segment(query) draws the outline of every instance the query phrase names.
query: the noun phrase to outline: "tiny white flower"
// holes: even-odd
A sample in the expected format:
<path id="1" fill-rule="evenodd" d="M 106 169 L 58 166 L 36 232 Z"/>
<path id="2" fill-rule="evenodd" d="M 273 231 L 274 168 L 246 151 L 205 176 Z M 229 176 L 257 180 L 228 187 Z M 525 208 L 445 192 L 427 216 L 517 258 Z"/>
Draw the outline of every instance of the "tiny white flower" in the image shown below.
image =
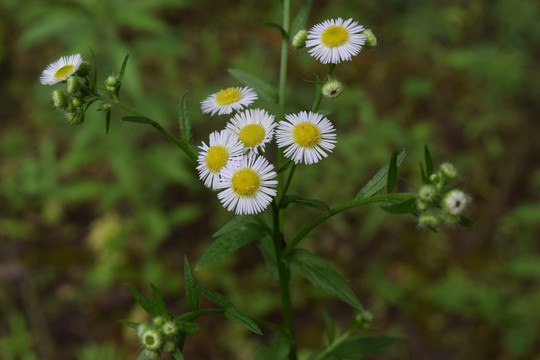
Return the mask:
<path id="1" fill-rule="evenodd" d="M 240 161 L 230 162 L 221 173 L 221 181 L 219 187 L 225 189 L 217 195 L 223 206 L 229 211 L 235 211 L 236 214 L 256 214 L 261 212 L 267 208 L 276 192 L 275 188 L 277 184 L 276 173 L 273 166 L 263 157 L 252 154 L 248 156 L 243 156 Z"/>
<path id="2" fill-rule="evenodd" d="M 454 215 L 460 215 L 466 207 L 468 203 L 469 199 L 465 193 L 459 190 L 452 190 L 444 197 L 443 202 L 443 207 L 449 214 Z"/>
<path id="3" fill-rule="evenodd" d="M 141 337 L 140 338 L 141 343 L 145 349 L 150 350 L 157 350 L 161 347 L 162 341 L 162 340 L 161 336 L 159 332 L 152 328 L 150 328 L 143 332 Z"/>
<path id="4" fill-rule="evenodd" d="M 265 110 L 259 109 L 250 109 L 240 113 L 236 114 L 227 125 L 226 129 L 236 136 L 240 142 L 244 145 L 245 149 L 255 152 L 258 148 L 264 150 L 265 144 L 271 141 L 273 137 L 275 128 L 278 124 L 274 122 L 274 116 L 268 114 Z"/>
<path id="5" fill-rule="evenodd" d="M 300 163 L 311 164 L 319 162 L 323 157 L 327 157 L 329 152 L 331 152 L 335 146 L 336 142 L 335 128 L 329 120 L 321 115 L 316 113 L 302 111 L 297 114 L 292 114 L 286 115 L 286 121 L 280 122 L 276 131 L 276 139 L 278 147 L 285 147 L 284 156 L 293 160 L 296 164 Z"/>
<path id="6" fill-rule="evenodd" d="M 238 88 L 240 87 L 229 87 L 229 88 L 220 90 L 220 91 L 209 96 L 205 100 L 201 102 L 201 108 L 203 113 L 211 113 L 213 116 L 217 111 L 218 115 L 233 113 L 233 111 L 240 110 L 247 106 L 251 105 L 258 97 L 254 90 L 248 87 Z"/>
<path id="7" fill-rule="evenodd" d="M 243 154 L 244 148 L 243 146 L 234 135 L 229 132 L 224 130 L 224 131 L 211 133 L 209 137 L 209 145 L 203 142 L 199 148 L 202 150 L 199 152 L 197 169 L 199 173 L 199 178 L 203 181 L 205 186 L 216 190 L 220 177 L 220 173 L 228 163 L 238 158 Z"/>
<path id="8" fill-rule="evenodd" d="M 56 61 L 48 65 L 46 69 L 41 73 L 40 80 L 41 84 L 46 85 L 53 85 L 59 82 L 66 80 L 70 76 L 76 72 L 79 68 L 83 61 L 80 54 L 76 54 L 66 57 L 62 57 Z"/>
<path id="9" fill-rule="evenodd" d="M 332 63 L 337 64 L 343 61 L 349 61 L 354 56 L 359 53 L 366 41 L 366 35 L 362 33 L 364 27 L 351 19 L 345 20 L 338 18 L 325 21 L 312 27 L 308 33 L 306 45 L 309 49 L 309 54 L 324 64 Z"/>

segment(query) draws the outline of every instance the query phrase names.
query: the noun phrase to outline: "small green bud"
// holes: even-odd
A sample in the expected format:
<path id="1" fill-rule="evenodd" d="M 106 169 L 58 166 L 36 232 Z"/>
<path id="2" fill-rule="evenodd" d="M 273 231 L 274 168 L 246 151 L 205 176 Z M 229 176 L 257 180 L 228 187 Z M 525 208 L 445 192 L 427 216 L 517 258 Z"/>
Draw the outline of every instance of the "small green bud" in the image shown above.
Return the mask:
<path id="1" fill-rule="evenodd" d="M 145 352 L 148 358 L 151 359 L 159 359 L 160 357 L 160 353 L 161 352 L 157 351 L 146 349 Z"/>
<path id="2" fill-rule="evenodd" d="M 468 196 L 463 192 L 459 190 L 453 190 L 448 192 L 443 199 L 442 204 L 442 208 L 449 214 L 456 216 L 460 215 L 466 207 L 469 201 Z"/>
<path id="3" fill-rule="evenodd" d="M 81 77 L 85 77 L 90 73 L 91 67 L 90 63 L 87 61 L 83 61 L 79 67 L 79 68 L 76 73 L 76 75 Z"/>
<path id="4" fill-rule="evenodd" d="M 106 103 L 102 103 L 102 105 L 96 110 L 99 111 L 107 111 L 111 109 L 112 107 L 111 105 Z"/>
<path id="5" fill-rule="evenodd" d="M 68 94 L 74 94 L 79 88 L 79 84 L 80 86 L 78 79 L 74 76 L 70 76 L 67 80 L 67 90 Z"/>
<path id="6" fill-rule="evenodd" d="M 59 109 L 63 108 L 66 104 L 66 99 L 65 94 L 58 90 L 54 90 L 52 93 L 52 97 L 54 105 L 57 109 Z"/>
<path id="7" fill-rule="evenodd" d="M 417 193 L 417 198 L 423 202 L 427 204 L 431 204 L 432 203 L 437 199 L 438 193 L 436 186 L 429 184 L 425 184 L 420 187 Z"/>
<path id="8" fill-rule="evenodd" d="M 427 212 L 423 214 L 418 218 L 419 226 L 423 228 L 435 228 L 439 225 L 440 221 L 439 217 L 435 214 L 432 212 Z"/>
<path id="9" fill-rule="evenodd" d="M 342 94 L 344 87 L 340 81 L 334 79 L 330 79 L 323 85 L 322 90 L 322 94 L 327 98 L 336 98 Z"/>
<path id="10" fill-rule="evenodd" d="M 82 101 L 81 98 L 77 97 L 73 97 L 72 99 L 72 103 L 75 108 L 76 106 L 76 108 L 81 106 L 82 105 Z"/>
<path id="11" fill-rule="evenodd" d="M 174 351 L 176 347 L 173 341 L 166 341 L 163 347 L 163 351 L 166 352 L 170 353 L 174 352 Z"/>
<path id="12" fill-rule="evenodd" d="M 76 110 L 75 106 L 73 105 L 72 101 L 71 101 L 66 104 L 66 111 L 69 112 L 75 112 Z"/>
<path id="13" fill-rule="evenodd" d="M 147 323 L 141 323 L 137 328 L 137 336 L 140 338 L 142 338 L 142 334 L 147 330 L 150 329 L 150 325 Z"/>
<path id="14" fill-rule="evenodd" d="M 429 177 L 429 181 L 433 184 L 437 185 L 440 181 L 441 179 L 439 174 L 431 174 Z"/>
<path id="15" fill-rule="evenodd" d="M 369 325 L 373 320 L 373 315 L 368 311 L 362 311 L 364 312 L 358 314 L 355 319 L 358 326 L 365 328 L 369 326 Z"/>
<path id="16" fill-rule="evenodd" d="M 164 335 L 168 337 L 171 337 L 177 334 L 179 329 L 178 328 L 174 322 L 170 321 L 166 321 L 162 326 L 161 329 Z"/>
<path id="17" fill-rule="evenodd" d="M 158 316 L 153 319 L 153 325 L 158 328 L 162 326 L 165 322 L 165 319 L 163 317 L 159 316 Z"/>
<path id="18" fill-rule="evenodd" d="M 163 342 L 160 333 L 154 329 L 150 328 L 143 332 L 141 337 L 139 337 L 140 340 L 143 347 L 148 350 L 159 350 Z"/>
<path id="19" fill-rule="evenodd" d="M 301 30 L 296 33 L 291 42 L 293 47 L 297 49 L 301 49 L 301 48 L 305 47 L 308 33 L 306 30 Z"/>
<path id="20" fill-rule="evenodd" d="M 67 112 L 66 115 L 66 119 L 68 123 L 72 126 L 78 125 L 83 123 L 84 121 L 84 116 L 82 112 Z"/>
<path id="21" fill-rule="evenodd" d="M 419 199 L 417 199 L 416 203 L 416 207 L 418 211 L 422 212 L 426 210 L 428 206 L 427 204 Z"/>
<path id="22" fill-rule="evenodd" d="M 377 39 L 376 37 L 370 29 L 367 29 L 362 32 L 366 37 L 366 40 L 364 46 L 365 48 L 369 49 L 373 49 L 377 47 Z"/>
<path id="23" fill-rule="evenodd" d="M 460 218 L 460 216 L 458 215 L 454 215 L 444 212 L 441 213 L 441 218 L 442 222 L 448 225 L 455 225 L 459 222 Z"/>
<path id="24" fill-rule="evenodd" d="M 105 81 L 105 83 L 107 91 L 112 92 L 116 91 L 116 90 L 118 86 L 119 80 L 117 76 L 110 75 Z"/>
<path id="25" fill-rule="evenodd" d="M 440 167 L 440 172 L 443 177 L 448 180 L 452 180 L 456 178 L 457 178 L 458 174 L 456 169 L 453 164 L 449 163 L 443 163 Z"/>

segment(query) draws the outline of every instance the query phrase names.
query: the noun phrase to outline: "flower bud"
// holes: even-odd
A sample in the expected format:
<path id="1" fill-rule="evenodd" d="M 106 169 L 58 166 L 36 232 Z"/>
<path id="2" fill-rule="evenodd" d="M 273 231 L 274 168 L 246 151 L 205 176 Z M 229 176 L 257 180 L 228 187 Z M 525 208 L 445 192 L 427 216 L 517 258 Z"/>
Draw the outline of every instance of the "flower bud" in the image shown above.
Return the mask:
<path id="1" fill-rule="evenodd" d="M 99 111 L 107 111 L 111 109 L 113 107 L 110 104 L 106 103 L 102 103 L 102 105 L 96 110 Z"/>
<path id="2" fill-rule="evenodd" d="M 112 92 L 116 91 L 119 81 L 118 77 L 111 75 L 105 80 L 105 83 L 107 91 Z"/>
<path id="3" fill-rule="evenodd" d="M 146 349 L 145 352 L 146 356 L 150 359 L 159 359 L 160 357 L 160 353 L 161 352 L 157 351 Z"/>
<path id="4" fill-rule="evenodd" d="M 327 98 L 336 98 L 342 94 L 344 88 L 342 84 L 342 83 L 337 80 L 333 79 L 330 79 L 323 85 L 322 90 L 322 94 Z"/>
<path id="5" fill-rule="evenodd" d="M 461 214 L 466 207 L 469 201 L 467 195 L 463 192 L 459 190 L 452 190 L 446 194 L 442 202 L 442 206 L 445 211 L 449 214 L 456 216 Z"/>
<path id="6" fill-rule="evenodd" d="M 166 341 L 163 347 L 163 351 L 166 352 L 170 353 L 174 352 L 174 351 L 176 347 L 173 341 Z"/>
<path id="7" fill-rule="evenodd" d="M 137 328 L 137 334 L 139 338 L 142 338 L 142 334 L 147 330 L 151 328 L 150 327 L 148 323 L 141 323 Z"/>
<path id="8" fill-rule="evenodd" d="M 159 328 L 160 327 L 165 323 L 165 319 L 163 317 L 159 316 L 158 316 L 153 319 L 153 324 L 154 326 Z"/>
<path id="9" fill-rule="evenodd" d="M 84 115 L 81 110 L 78 112 L 67 112 L 66 115 L 66 119 L 68 123 L 72 126 L 78 125 L 83 123 L 84 121 Z"/>
<path id="10" fill-rule="evenodd" d="M 81 98 L 77 97 L 73 97 L 72 100 L 72 102 L 73 106 L 77 108 L 81 106 L 82 105 L 82 101 Z"/>
<path id="11" fill-rule="evenodd" d="M 90 73 L 91 67 L 90 63 L 87 61 L 83 61 L 79 67 L 76 73 L 76 75 L 81 77 L 85 77 Z"/>
<path id="12" fill-rule="evenodd" d="M 419 216 L 418 220 L 419 224 L 420 227 L 425 228 L 429 228 L 433 229 L 437 227 L 439 225 L 440 221 L 439 217 L 434 213 L 432 212 L 427 212 Z"/>
<path id="13" fill-rule="evenodd" d="M 449 163 L 443 163 L 440 167 L 440 172 L 443 177 L 448 180 L 452 180 L 456 178 L 457 178 L 458 174 L 456 169 L 453 164 Z"/>
<path id="14" fill-rule="evenodd" d="M 67 90 L 68 94 L 74 94 L 79 88 L 79 83 L 78 79 L 74 76 L 70 76 L 67 80 Z"/>
<path id="15" fill-rule="evenodd" d="M 423 202 L 427 204 L 429 204 L 433 203 L 436 199 L 438 195 L 438 191 L 436 187 L 436 186 L 429 184 L 425 184 L 420 187 L 417 193 L 417 198 Z"/>
<path id="16" fill-rule="evenodd" d="M 54 106 L 58 109 L 59 109 L 63 108 L 66 104 L 66 99 L 65 94 L 58 90 L 54 90 L 52 93 L 52 97 Z"/>
<path id="17" fill-rule="evenodd" d="M 168 337 L 171 337 L 177 334 L 179 329 L 178 328 L 174 322 L 170 321 L 166 321 L 162 326 L 161 329 L 164 335 Z"/>
<path id="18" fill-rule="evenodd" d="M 292 46 L 297 49 L 301 49 L 301 48 L 305 47 L 308 33 L 306 30 L 299 30 L 295 35 L 292 40 Z"/>
<path id="19" fill-rule="evenodd" d="M 373 315 L 368 311 L 363 311 L 363 312 L 357 315 L 355 319 L 358 326 L 365 328 L 369 326 L 369 325 L 373 320 Z"/>
<path id="20" fill-rule="evenodd" d="M 162 340 L 161 336 L 157 330 L 150 328 L 143 332 L 141 337 L 139 338 L 143 347 L 148 350 L 159 350 L 162 344 Z"/>
<path id="21" fill-rule="evenodd" d="M 367 29 L 362 32 L 366 37 L 366 40 L 364 46 L 365 48 L 369 49 L 373 49 L 377 47 L 377 39 L 376 37 L 370 29 Z"/>
<path id="22" fill-rule="evenodd" d="M 441 178 L 440 180 L 440 175 L 438 174 L 431 174 L 429 177 L 429 181 L 433 184 L 437 185 L 440 182 Z"/>

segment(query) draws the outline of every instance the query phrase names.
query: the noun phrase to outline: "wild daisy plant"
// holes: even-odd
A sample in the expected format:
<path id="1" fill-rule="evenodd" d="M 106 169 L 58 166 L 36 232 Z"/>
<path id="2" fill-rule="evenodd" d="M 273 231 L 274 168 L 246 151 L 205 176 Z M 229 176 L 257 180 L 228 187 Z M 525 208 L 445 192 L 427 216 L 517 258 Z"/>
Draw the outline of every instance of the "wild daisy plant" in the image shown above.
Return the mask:
<path id="1" fill-rule="evenodd" d="M 108 133 L 113 109 L 125 111 L 131 115 L 122 117 L 123 121 L 147 124 L 161 132 L 191 159 L 203 185 L 215 192 L 224 209 L 237 215 L 214 234 L 215 240 L 197 262 L 196 270 L 231 256 L 240 247 L 257 242 L 270 274 L 279 285 L 283 323 L 277 324 L 248 316 L 224 296 L 197 283 L 188 260 L 184 258 L 185 297 L 190 310 L 176 317 L 169 312 L 158 289 L 152 284 L 153 298 L 149 298 L 132 286 L 127 285 L 135 300 L 154 318 L 148 323 L 122 322 L 136 330 L 142 350 L 139 359 L 157 359 L 169 354 L 175 359 L 183 359 L 182 353 L 187 336 L 199 330 L 195 321 L 202 316 L 220 314 L 258 334 L 262 334 L 261 328 L 275 333 L 273 340 L 255 355 L 255 359 L 298 359 L 294 314 L 289 283 L 291 272 L 296 272 L 324 291 L 350 305 L 354 314 L 348 327 L 339 334 L 329 314 L 324 313 L 328 341 L 308 357 L 313 360 L 328 359 L 359 359 L 394 342 L 398 338 L 375 336 L 370 326 L 372 319 L 346 281 L 327 260 L 299 246 L 306 236 L 325 220 L 349 209 L 372 203 L 384 203 L 383 209 L 394 214 L 411 214 L 417 218 L 419 227 L 436 231 L 441 225 L 472 225 L 462 214 L 471 198 L 459 189 L 461 184 L 453 184 L 459 174 L 451 163 L 443 163 L 436 171 L 426 145 L 424 164 L 420 164 L 423 183 L 416 193 L 394 193 L 398 169 L 405 157 L 405 150 L 393 153 L 388 164 L 382 167 L 360 190 L 352 201 L 333 207 L 320 200 L 288 193 L 297 167 L 314 166 L 330 156 L 338 144 L 339 130 L 333 122 L 340 114 L 327 117 L 318 110 L 323 98 L 334 99 L 344 91 L 344 85 L 332 75 L 339 64 L 360 55 L 363 49 L 376 47 L 377 39 L 373 33 L 353 19 L 329 19 L 314 25 L 308 30 L 302 29 L 308 18 L 311 1 L 306 1 L 290 26 L 290 0 L 283 0 L 283 24 L 273 24 L 282 34 L 280 75 L 277 88 L 255 76 L 236 69 L 229 69 L 230 74 L 245 86 L 231 86 L 210 95 L 200 103 L 200 110 L 209 116 L 227 116 L 228 121 L 224 127 L 214 131 L 195 148 L 192 138 L 188 94 L 184 93 L 180 102 L 180 139 L 161 125 L 119 99 L 128 56 L 124 61 L 118 74 L 106 77 L 104 88 L 98 86 L 95 63 L 93 68 L 78 54 L 61 58 L 48 66 L 40 77 L 44 85 L 64 84 L 64 90 L 53 90 L 53 105 L 64 113 L 70 125 L 83 124 L 88 107 L 94 103 L 100 104 L 98 110 L 105 112 L 106 129 Z M 297 49 L 305 48 L 314 59 L 328 66 L 326 77 L 314 80 L 315 96 L 312 106 L 286 114 L 285 109 L 288 50 L 290 45 Z M 284 233 L 285 213 L 295 206 L 307 206 L 320 210 L 321 214 L 295 233 Z M 278 105 L 279 112 L 273 115 L 263 108 L 249 108 L 260 97 Z M 200 295 L 215 303 L 215 307 L 203 308 L 198 304 Z M 269 153 L 267 145 L 275 141 L 278 154 Z"/>

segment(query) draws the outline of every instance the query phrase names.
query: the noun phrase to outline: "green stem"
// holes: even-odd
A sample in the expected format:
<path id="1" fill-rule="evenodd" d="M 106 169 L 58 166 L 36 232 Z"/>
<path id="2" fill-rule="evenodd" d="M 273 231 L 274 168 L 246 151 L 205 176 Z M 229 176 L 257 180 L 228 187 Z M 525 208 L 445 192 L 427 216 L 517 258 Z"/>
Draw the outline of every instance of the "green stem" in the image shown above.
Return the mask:
<path id="1" fill-rule="evenodd" d="M 342 335 L 336 339 L 317 356 L 314 360 L 320 360 L 324 359 L 326 355 L 330 354 L 335 348 L 349 338 L 350 334 L 349 330 Z"/>
<path id="2" fill-rule="evenodd" d="M 312 221 L 297 233 L 297 235 L 288 243 L 283 253 L 284 258 L 297 246 L 300 241 L 316 227 L 325 220 L 346 210 L 359 206 L 371 203 L 380 202 L 398 199 L 408 199 L 414 197 L 415 193 L 397 193 L 395 194 L 390 194 L 358 199 L 334 208 L 318 217 Z"/>
<path id="3" fill-rule="evenodd" d="M 219 314 L 224 314 L 226 310 L 227 309 L 219 308 L 211 308 L 209 309 L 202 309 L 184 314 L 178 317 L 178 320 L 182 321 L 191 322 L 198 319 L 199 318 L 206 315 Z"/>
<path id="4" fill-rule="evenodd" d="M 282 192 L 278 207 L 280 210 L 283 201 L 285 197 L 291 182 L 296 168 L 296 164 L 293 163 L 291 167 L 291 169 L 289 173 L 289 177 L 288 177 Z"/>
<path id="5" fill-rule="evenodd" d="M 273 225 L 273 234 L 272 238 L 276 257 L 276 265 L 278 270 L 280 290 L 282 302 L 282 310 L 284 318 L 285 328 L 285 333 L 290 337 L 292 344 L 289 354 L 289 360 L 297 360 L 297 354 L 295 341 L 294 322 L 289 286 L 290 272 L 282 258 L 283 247 L 282 242 L 283 242 L 280 229 L 280 213 L 275 200 L 272 203 Z"/>
<path id="6" fill-rule="evenodd" d="M 189 146 L 182 142 L 170 132 L 162 126 L 157 122 L 145 116 L 145 115 L 134 108 L 128 105 L 100 95 L 94 94 L 93 96 L 97 99 L 112 106 L 119 108 L 136 116 L 146 119 L 146 121 L 140 123 L 146 123 L 151 125 L 163 134 L 168 138 L 176 145 L 191 159 L 195 162 L 197 162 L 197 155 Z"/>
<path id="7" fill-rule="evenodd" d="M 313 113 L 317 112 L 320 104 L 322 100 L 322 88 L 323 84 L 317 83 L 316 90 L 316 98 L 313 105 L 312 110 Z M 325 82 L 328 81 L 336 65 L 337 64 L 330 64 L 329 67 L 325 80 Z"/>

